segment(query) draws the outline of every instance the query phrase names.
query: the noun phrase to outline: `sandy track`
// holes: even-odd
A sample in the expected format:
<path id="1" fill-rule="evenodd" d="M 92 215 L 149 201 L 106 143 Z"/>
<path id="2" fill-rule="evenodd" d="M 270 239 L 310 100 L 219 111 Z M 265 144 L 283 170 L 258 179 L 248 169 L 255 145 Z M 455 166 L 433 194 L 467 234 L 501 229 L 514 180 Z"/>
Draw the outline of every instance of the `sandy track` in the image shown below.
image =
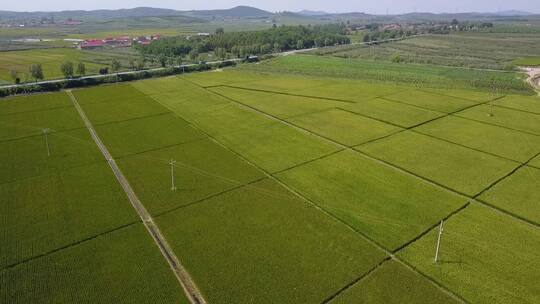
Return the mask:
<path id="1" fill-rule="evenodd" d="M 127 195 L 130 202 L 137 213 L 154 241 L 169 264 L 190 302 L 194 304 L 206 304 L 205 300 L 192 279 L 180 262 L 162 234 L 158 227 L 154 222 L 151 216 L 139 199 L 131 187 L 128 181 L 121 171 L 110 153 L 97 134 L 91 123 L 75 97 L 69 89 L 67 93 L 91 135 L 92 138 L 104 156 L 118 181 Z"/>

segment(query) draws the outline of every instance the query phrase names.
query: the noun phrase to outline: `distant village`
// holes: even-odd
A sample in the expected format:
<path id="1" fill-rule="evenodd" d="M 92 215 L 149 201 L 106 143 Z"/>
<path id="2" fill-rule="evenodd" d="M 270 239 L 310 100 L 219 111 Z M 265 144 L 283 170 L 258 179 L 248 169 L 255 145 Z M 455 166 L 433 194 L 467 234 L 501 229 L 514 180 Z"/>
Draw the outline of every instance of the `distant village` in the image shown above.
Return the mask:
<path id="1" fill-rule="evenodd" d="M 122 36 L 114 38 L 97 39 L 93 39 L 74 42 L 75 47 L 81 50 L 89 50 L 107 47 L 117 48 L 124 47 L 130 47 L 134 44 L 148 45 L 153 41 L 161 39 L 163 35 L 158 34 L 154 35 L 133 37 L 127 36 Z"/>

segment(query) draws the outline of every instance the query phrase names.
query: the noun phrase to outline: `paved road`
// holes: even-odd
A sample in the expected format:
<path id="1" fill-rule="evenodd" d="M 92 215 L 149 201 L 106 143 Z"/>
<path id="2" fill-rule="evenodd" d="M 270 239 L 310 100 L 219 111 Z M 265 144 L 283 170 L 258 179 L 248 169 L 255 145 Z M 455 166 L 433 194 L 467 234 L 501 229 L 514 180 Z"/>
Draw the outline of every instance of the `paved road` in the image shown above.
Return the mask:
<path id="1" fill-rule="evenodd" d="M 77 111 L 84 122 L 94 141 L 107 161 L 113 172 L 129 199 L 129 200 L 141 219 L 146 228 L 170 266 L 185 292 L 191 303 L 196 304 L 206 304 L 205 300 L 190 276 L 180 262 L 155 223 L 152 218 L 131 187 L 128 181 L 121 171 L 110 153 L 97 134 L 91 123 L 88 119 L 84 111 L 80 106 L 77 100 L 69 89 L 67 93 L 74 105 Z"/>
<path id="2" fill-rule="evenodd" d="M 13 88 L 44 84 L 51 84 L 63 82 L 67 81 L 69 79 L 56 79 L 54 80 L 47 80 L 36 82 L 18 84 L 4 85 L 0 85 L 0 88 Z M 277 57 L 309 52 L 314 50 L 335 47 L 333 46 L 329 46 L 325 47 L 318 47 L 306 49 L 294 50 L 283 52 L 271 54 L 273 56 Z M 136 74 L 140 73 L 144 71 L 152 72 L 164 70 L 171 68 L 169 67 L 165 68 L 156 68 L 144 70 L 120 72 L 118 75 L 125 75 Z M 107 74 L 105 75 L 91 75 L 78 78 L 76 79 L 98 79 L 113 76 L 117 74 Z M 377 43 L 382 43 L 398 41 L 416 37 L 423 36 L 425 35 L 415 35 L 410 37 L 390 39 L 380 41 Z M 207 62 L 207 64 L 217 64 L 232 61 L 236 62 L 244 60 L 240 58 L 235 58 L 221 61 L 215 61 Z M 373 42 L 360 42 L 349 44 L 341 45 L 339 46 L 362 45 L 370 44 Z M 186 65 L 173 66 L 176 68 L 185 68 L 197 66 L 200 64 L 184 64 Z"/>

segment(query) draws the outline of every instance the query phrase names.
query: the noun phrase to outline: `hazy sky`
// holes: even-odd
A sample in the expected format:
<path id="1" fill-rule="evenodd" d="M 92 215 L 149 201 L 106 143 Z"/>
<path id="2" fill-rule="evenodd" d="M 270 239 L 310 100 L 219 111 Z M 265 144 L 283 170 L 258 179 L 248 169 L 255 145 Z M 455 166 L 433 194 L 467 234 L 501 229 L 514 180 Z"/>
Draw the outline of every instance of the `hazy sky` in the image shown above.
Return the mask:
<path id="1" fill-rule="evenodd" d="M 391 14 L 416 11 L 428 12 L 464 12 L 468 11 L 489 12 L 508 10 L 522 10 L 536 13 L 540 13 L 540 0 L 399 0 L 380 0 L 376 1 L 358 0 L 336 0 L 332 1 L 324 0 L 302 0 L 298 1 L 282 0 L 265 1 L 259 0 L 246 0 L 242 1 L 226 0 L 199 1 L 189 0 L 118 0 L 114 1 L 108 0 L 91 0 L 87 1 L 61 0 L 34 0 L 12 1 L 5 0 L 0 6 L 0 10 L 33 11 L 50 11 L 80 9 L 90 10 L 95 9 L 105 9 L 128 8 L 143 6 L 169 8 L 182 10 L 228 8 L 238 5 L 248 5 L 271 11 L 280 11 L 284 10 L 295 11 L 303 9 L 316 10 L 323 10 L 329 12 L 348 12 L 352 11 L 385 14 L 387 9 Z"/>

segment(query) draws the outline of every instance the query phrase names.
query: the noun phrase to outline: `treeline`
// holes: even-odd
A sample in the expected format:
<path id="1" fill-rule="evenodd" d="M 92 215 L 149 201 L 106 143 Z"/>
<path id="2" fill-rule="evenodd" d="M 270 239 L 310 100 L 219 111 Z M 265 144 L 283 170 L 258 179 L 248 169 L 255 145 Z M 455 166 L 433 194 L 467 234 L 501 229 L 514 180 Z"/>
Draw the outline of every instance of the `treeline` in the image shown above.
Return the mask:
<path id="1" fill-rule="evenodd" d="M 143 55 L 178 57 L 188 56 L 193 60 L 203 53 L 214 53 L 217 57 L 226 58 L 228 54 L 240 57 L 273 53 L 291 50 L 351 43 L 350 39 L 345 36 L 346 31 L 344 25 L 318 25 L 316 26 L 283 26 L 261 31 L 235 32 L 225 33 L 222 29 L 218 29 L 215 34 L 208 36 L 194 36 L 188 37 L 182 36 L 166 38 L 155 41 L 148 45 L 137 47 Z"/>

